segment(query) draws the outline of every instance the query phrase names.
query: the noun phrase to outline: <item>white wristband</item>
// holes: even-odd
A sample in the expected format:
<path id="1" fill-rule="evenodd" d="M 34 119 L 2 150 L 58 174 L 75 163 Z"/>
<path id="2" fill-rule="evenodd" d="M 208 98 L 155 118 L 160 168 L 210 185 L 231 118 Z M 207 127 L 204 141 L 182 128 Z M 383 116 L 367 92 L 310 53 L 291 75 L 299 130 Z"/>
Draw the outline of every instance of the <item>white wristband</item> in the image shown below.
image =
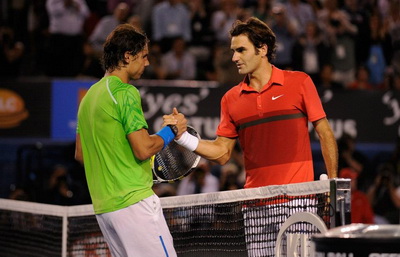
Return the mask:
<path id="1" fill-rule="evenodd" d="M 175 140 L 175 142 L 191 151 L 195 151 L 199 143 L 199 139 L 196 137 L 190 134 L 186 131 L 185 131 L 178 140 Z"/>

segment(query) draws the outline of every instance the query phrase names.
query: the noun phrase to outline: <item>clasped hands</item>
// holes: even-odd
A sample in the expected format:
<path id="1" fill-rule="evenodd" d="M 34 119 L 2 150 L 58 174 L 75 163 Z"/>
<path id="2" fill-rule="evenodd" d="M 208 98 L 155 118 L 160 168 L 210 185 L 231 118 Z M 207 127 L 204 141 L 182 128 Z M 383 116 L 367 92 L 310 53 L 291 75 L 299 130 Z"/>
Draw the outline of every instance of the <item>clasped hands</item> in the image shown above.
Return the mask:
<path id="1" fill-rule="evenodd" d="M 173 110 L 172 114 L 164 115 L 163 116 L 163 122 L 162 127 L 169 125 L 174 125 L 177 127 L 178 131 L 178 132 L 175 139 L 179 139 L 183 133 L 187 130 L 187 120 L 183 114 L 178 112 L 177 108 L 173 108 Z"/>

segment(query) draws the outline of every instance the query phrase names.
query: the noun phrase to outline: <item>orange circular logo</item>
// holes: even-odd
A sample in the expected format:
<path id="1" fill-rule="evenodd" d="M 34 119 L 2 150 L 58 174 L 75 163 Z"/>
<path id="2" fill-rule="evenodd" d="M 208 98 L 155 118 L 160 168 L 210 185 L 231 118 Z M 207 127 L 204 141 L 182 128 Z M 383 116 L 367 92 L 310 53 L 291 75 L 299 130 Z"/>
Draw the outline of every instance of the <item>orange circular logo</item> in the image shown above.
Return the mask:
<path id="1" fill-rule="evenodd" d="M 21 122 L 27 118 L 29 113 L 25 108 L 25 104 L 21 96 L 13 91 L 6 89 L 0 89 L 0 128 L 12 128 L 18 126 Z"/>

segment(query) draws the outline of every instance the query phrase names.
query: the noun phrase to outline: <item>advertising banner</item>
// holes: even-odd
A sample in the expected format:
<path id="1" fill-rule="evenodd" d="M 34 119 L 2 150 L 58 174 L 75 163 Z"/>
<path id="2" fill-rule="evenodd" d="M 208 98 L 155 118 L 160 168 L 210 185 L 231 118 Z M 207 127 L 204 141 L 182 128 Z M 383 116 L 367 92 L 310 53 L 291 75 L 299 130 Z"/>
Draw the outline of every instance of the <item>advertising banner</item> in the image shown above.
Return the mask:
<path id="1" fill-rule="evenodd" d="M 33 137 L 50 138 L 50 109 L 51 111 L 50 101 L 51 97 L 50 92 L 51 87 L 49 82 L 35 82 L 26 81 L 22 82 L 0 82 L 0 137 L 18 138 L 23 137 Z"/>
<path id="2" fill-rule="evenodd" d="M 80 101 L 90 87 L 96 81 L 70 80 L 55 80 L 52 84 L 28 82 L 0 83 L 0 137 L 45 137 L 57 140 L 74 140 L 75 138 L 77 112 Z M 341 138 L 344 133 L 354 136 L 359 143 L 393 143 L 400 134 L 400 92 L 347 91 L 333 92 L 329 90 L 319 92 L 327 116 L 337 139 Z M 134 82 L 142 97 L 142 102 L 144 113 L 149 125 L 149 132 L 153 133 L 159 130 L 162 122 L 162 116 L 171 112 L 173 107 L 177 107 L 179 111 L 185 114 L 190 124 L 206 139 L 214 139 L 216 130 L 219 123 L 220 107 L 220 101 L 223 95 L 229 88 L 202 86 L 174 86 L 167 84 L 148 85 L 147 81 L 143 80 Z M 318 140 L 312 126 L 310 125 L 310 135 L 313 142 Z"/>

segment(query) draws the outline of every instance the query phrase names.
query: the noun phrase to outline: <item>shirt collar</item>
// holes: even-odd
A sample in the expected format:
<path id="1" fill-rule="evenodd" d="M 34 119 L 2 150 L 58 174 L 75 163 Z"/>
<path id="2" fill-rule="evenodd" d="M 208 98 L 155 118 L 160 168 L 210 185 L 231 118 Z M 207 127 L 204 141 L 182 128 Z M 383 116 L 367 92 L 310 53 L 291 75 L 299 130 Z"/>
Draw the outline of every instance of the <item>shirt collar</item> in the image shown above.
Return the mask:
<path id="1" fill-rule="evenodd" d="M 271 77 L 269 81 L 263 88 L 261 91 L 261 92 L 265 90 L 270 87 L 270 86 L 275 85 L 283 86 L 284 80 L 284 75 L 283 70 L 280 69 L 272 65 L 272 72 Z M 240 85 L 240 94 L 245 91 L 251 92 L 256 90 L 252 88 L 249 85 L 249 80 L 248 75 L 246 75 L 242 82 L 238 85 Z"/>

